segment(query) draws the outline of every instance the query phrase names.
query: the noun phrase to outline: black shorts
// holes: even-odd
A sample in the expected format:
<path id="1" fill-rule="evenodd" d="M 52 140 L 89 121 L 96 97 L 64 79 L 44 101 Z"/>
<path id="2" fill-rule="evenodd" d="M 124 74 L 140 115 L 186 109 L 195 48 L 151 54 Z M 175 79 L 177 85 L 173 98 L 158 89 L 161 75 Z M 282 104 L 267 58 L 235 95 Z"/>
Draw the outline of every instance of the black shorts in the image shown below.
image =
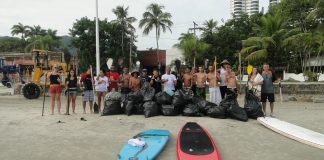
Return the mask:
<path id="1" fill-rule="evenodd" d="M 275 102 L 275 98 L 274 93 L 261 93 L 261 102 L 266 102 L 268 98 L 269 103 L 270 102 Z"/>

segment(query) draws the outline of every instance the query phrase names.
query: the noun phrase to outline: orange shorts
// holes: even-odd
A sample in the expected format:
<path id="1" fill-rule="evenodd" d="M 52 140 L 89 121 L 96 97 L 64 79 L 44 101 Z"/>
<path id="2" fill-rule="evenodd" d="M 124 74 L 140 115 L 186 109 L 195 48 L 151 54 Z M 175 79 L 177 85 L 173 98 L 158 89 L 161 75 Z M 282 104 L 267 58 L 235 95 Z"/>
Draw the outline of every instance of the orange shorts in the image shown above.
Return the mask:
<path id="1" fill-rule="evenodd" d="M 61 86 L 59 85 L 50 85 L 50 89 L 49 90 L 50 94 L 60 94 L 61 92 Z"/>

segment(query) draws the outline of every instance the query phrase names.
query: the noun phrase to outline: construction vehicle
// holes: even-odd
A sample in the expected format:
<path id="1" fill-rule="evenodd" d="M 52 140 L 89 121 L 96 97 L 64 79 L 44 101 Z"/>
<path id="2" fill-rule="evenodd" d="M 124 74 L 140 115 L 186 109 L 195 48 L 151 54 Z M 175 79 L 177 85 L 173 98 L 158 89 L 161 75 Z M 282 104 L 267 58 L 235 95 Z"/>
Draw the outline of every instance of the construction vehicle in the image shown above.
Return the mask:
<path id="1" fill-rule="evenodd" d="M 32 49 L 32 55 L 34 63 L 34 67 L 33 69 L 31 82 L 25 84 L 22 90 L 24 97 L 28 99 L 36 99 L 40 97 L 41 93 L 45 92 L 47 87 L 49 86 L 49 81 L 48 79 L 45 83 L 46 77 L 46 73 L 50 73 L 52 70 L 53 66 L 57 66 L 56 65 L 60 68 L 59 71 L 62 81 L 63 79 L 62 85 L 64 84 L 65 78 L 67 74 L 67 64 L 63 61 L 64 57 L 64 53 L 62 52 L 55 52 L 51 51 L 39 50 L 34 49 L 33 51 Z"/>

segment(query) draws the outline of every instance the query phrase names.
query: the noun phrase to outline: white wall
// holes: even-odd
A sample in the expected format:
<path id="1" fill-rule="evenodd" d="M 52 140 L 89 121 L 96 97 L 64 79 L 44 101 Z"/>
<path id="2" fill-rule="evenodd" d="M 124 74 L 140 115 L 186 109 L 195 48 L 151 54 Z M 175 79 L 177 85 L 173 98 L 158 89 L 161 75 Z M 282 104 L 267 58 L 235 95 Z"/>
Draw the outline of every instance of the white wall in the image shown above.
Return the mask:
<path id="1" fill-rule="evenodd" d="M 166 65 L 170 65 L 173 60 L 178 59 L 182 61 L 183 60 L 183 56 L 182 55 L 183 51 L 181 49 L 175 48 L 170 48 L 172 49 L 167 49 L 166 52 Z"/>

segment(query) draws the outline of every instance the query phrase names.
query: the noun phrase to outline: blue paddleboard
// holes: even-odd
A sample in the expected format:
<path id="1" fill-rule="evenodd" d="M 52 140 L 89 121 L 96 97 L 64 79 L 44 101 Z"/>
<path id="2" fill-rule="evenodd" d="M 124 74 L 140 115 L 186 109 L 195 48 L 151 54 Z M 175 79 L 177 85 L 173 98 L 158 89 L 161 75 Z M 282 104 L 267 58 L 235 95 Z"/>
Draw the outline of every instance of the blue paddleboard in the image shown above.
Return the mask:
<path id="1" fill-rule="evenodd" d="M 166 145 L 170 136 L 170 132 L 167 130 L 163 130 L 154 129 L 150 130 L 146 130 L 140 133 L 133 137 L 134 138 L 139 138 L 143 141 L 145 141 L 145 146 L 143 147 L 136 147 L 129 144 L 125 144 L 122 148 L 120 152 L 117 156 L 117 160 L 152 160 L 156 158 Z"/>

